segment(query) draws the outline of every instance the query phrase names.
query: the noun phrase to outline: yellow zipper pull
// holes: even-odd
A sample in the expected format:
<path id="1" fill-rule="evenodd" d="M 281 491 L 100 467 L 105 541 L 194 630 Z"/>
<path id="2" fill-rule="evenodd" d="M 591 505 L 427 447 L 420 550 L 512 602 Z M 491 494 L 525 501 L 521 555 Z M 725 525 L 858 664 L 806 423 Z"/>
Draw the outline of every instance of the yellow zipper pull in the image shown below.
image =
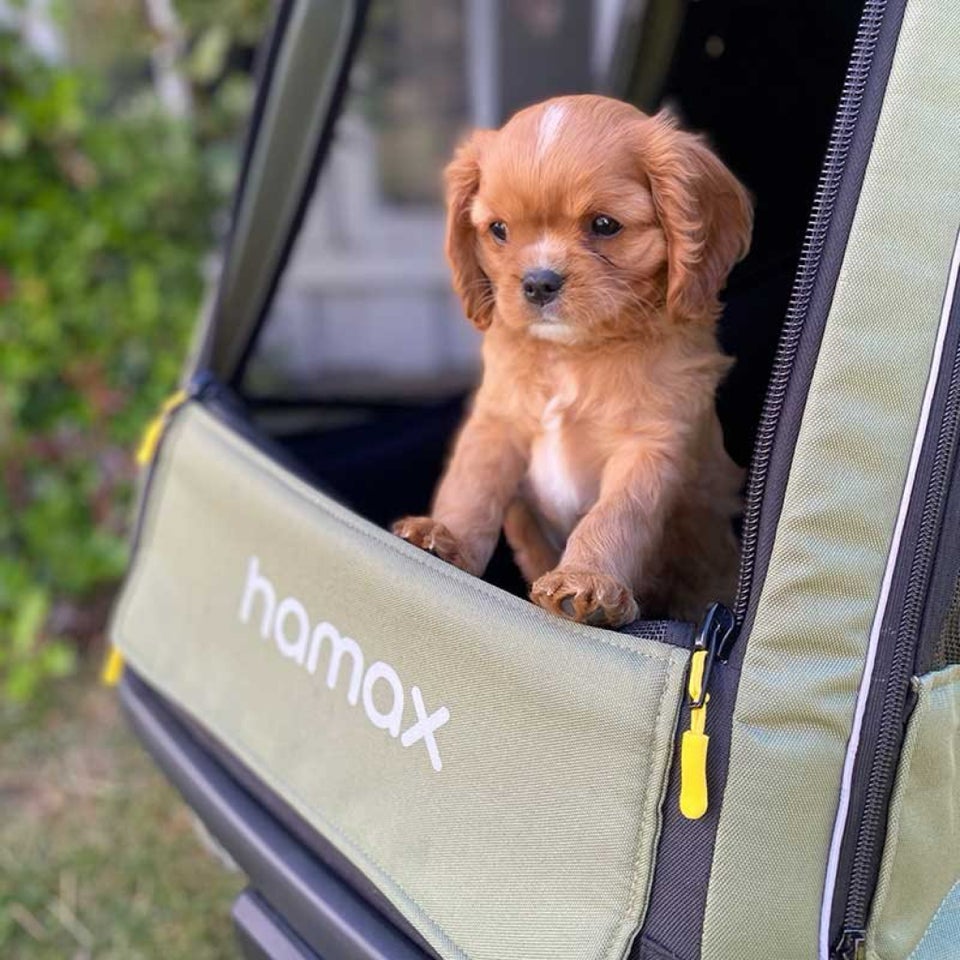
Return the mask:
<path id="1" fill-rule="evenodd" d="M 716 660 L 726 660 L 734 638 L 735 620 L 730 610 L 718 603 L 714 603 L 708 609 L 696 639 L 690 662 L 687 687 L 690 709 L 690 728 L 682 733 L 680 749 L 680 791 L 679 808 L 682 815 L 689 819 L 700 819 L 708 809 L 707 764 L 709 737 L 706 733 L 707 704 L 710 699 L 708 691 L 711 674 Z"/>
<path id="2" fill-rule="evenodd" d="M 164 401 L 159 412 L 146 426 L 135 454 L 135 459 L 138 466 L 145 467 L 152 462 L 164 430 L 172 414 L 189 399 L 191 393 L 184 389 L 178 389 Z M 112 644 L 107 652 L 101 671 L 100 678 L 102 685 L 113 687 L 118 684 L 123 673 L 124 661 L 122 653 Z"/>
<path id="3" fill-rule="evenodd" d="M 111 645 L 105 658 L 100 677 L 101 682 L 104 686 L 115 687 L 119 682 L 122 675 L 124 662 L 122 654 L 117 647 Z"/>
<path id="4" fill-rule="evenodd" d="M 705 694 L 702 707 L 692 707 L 690 714 L 690 729 L 683 732 L 681 743 L 680 799 L 679 803 L 681 815 L 689 819 L 698 819 L 704 815 L 708 807 L 706 768 L 709 737 L 705 732 L 706 714 L 706 705 L 709 700 L 709 694 Z M 694 651 L 691 661 L 688 685 L 688 693 L 692 702 L 697 702 L 700 697 L 707 654 L 706 650 Z"/>
<path id="5" fill-rule="evenodd" d="M 180 389 L 170 396 L 163 404 L 159 413 L 147 424 L 136 452 L 135 458 L 138 466 L 144 467 L 151 463 L 170 415 L 187 400 L 189 395 L 186 390 Z"/>

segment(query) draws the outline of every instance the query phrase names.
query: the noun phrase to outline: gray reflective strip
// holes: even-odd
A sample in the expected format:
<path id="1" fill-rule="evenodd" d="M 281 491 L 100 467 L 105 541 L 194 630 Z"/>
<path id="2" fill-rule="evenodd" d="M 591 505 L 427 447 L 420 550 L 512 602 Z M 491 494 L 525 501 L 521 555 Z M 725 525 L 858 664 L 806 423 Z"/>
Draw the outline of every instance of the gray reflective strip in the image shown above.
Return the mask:
<path id="1" fill-rule="evenodd" d="M 926 434 L 930 414 L 943 357 L 943 348 L 960 268 L 960 232 L 953 251 L 937 336 L 909 466 L 886 564 L 876 611 L 872 624 L 864 670 L 859 688 L 854 718 L 843 767 L 839 803 L 832 835 L 820 915 L 818 960 L 829 960 L 830 947 L 829 938 L 831 916 L 841 849 L 845 834 L 855 764 L 861 737 L 863 718 L 871 688 L 881 626 L 885 618 L 891 583 L 896 566 L 907 513 L 912 499 L 917 469 Z"/>

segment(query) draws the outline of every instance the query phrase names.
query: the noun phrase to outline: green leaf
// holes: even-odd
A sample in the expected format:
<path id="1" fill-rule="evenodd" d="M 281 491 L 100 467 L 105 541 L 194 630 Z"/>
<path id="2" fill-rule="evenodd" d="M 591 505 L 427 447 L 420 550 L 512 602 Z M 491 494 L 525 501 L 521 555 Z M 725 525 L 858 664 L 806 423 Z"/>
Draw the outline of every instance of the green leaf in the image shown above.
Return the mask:
<path id="1" fill-rule="evenodd" d="M 189 60 L 190 77 L 197 83 L 211 83 L 222 73 L 230 45 L 230 35 L 225 24 L 217 23 L 202 32 Z"/>
<path id="2" fill-rule="evenodd" d="M 76 664 L 76 653 L 74 648 L 62 641 L 53 641 L 44 645 L 40 658 L 43 674 L 48 677 L 59 678 L 69 675 L 74 671 Z"/>
<path id="3" fill-rule="evenodd" d="M 14 703 L 25 703 L 31 699 L 38 688 L 42 676 L 35 662 L 29 661 L 17 664 L 8 672 L 3 685 L 6 696 Z"/>
<path id="4" fill-rule="evenodd" d="M 49 597 L 46 591 L 38 587 L 32 587 L 22 596 L 17 606 L 12 625 L 11 634 L 12 647 L 15 653 L 24 654 L 33 647 L 45 622 L 49 608 Z"/>
<path id="5" fill-rule="evenodd" d="M 27 147 L 28 139 L 25 129 L 12 117 L 0 117 L 0 153 L 7 157 L 17 157 L 23 154 Z"/>

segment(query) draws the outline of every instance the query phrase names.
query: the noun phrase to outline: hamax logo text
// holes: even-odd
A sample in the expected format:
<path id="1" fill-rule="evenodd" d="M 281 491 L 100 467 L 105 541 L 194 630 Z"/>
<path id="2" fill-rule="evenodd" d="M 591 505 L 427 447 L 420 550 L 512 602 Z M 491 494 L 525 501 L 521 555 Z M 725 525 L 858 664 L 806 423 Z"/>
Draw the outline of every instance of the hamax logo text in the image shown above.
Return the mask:
<path id="1" fill-rule="evenodd" d="M 406 749 L 421 741 L 427 751 L 433 769 L 439 772 L 443 767 L 435 734 L 451 717 L 445 706 L 428 713 L 420 688 L 414 685 L 409 688 L 415 720 L 401 732 L 407 702 L 403 685 L 395 669 L 383 661 L 374 661 L 367 666 L 362 649 L 357 641 L 343 634 L 331 623 L 325 621 L 312 625 L 304 604 L 290 596 L 278 599 L 276 588 L 261 571 L 259 559 L 254 556 L 249 559 L 245 586 L 239 610 L 240 621 L 248 625 L 253 617 L 263 640 L 272 639 L 283 656 L 294 661 L 311 674 L 316 674 L 322 658 L 326 657 L 326 686 L 331 690 L 338 688 L 344 663 L 349 662 L 349 678 L 346 685 L 346 700 L 352 707 L 362 702 L 363 712 L 374 727 L 386 731 Z M 389 698 L 390 708 L 383 712 L 374 700 L 374 690 L 380 685 L 377 697 L 381 704 L 385 703 L 383 693 Z"/>

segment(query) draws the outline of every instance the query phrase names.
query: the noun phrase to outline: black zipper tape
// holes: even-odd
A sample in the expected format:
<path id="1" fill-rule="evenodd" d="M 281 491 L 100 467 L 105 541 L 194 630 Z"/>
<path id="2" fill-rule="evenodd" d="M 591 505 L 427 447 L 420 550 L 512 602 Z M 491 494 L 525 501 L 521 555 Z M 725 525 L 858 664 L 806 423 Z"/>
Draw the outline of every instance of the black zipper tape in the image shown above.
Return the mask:
<path id="1" fill-rule="evenodd" d="M 881 627 L 871 683 L 863 719 L 844 836 L 835 882 L 830 940 L 835 958 L 843 958 L 863 935 L 879 869 L 885 839 L 888 808 L 912 700 L 910 688 L 933 569 L 943 529 L 943 519 L 960 441 L 960 297 L 955 292 L 953 302 L 944 306 L 950 312 L 937 381 L 914 485 L 913 500 L 908 508 L 885 616 Z"/>

